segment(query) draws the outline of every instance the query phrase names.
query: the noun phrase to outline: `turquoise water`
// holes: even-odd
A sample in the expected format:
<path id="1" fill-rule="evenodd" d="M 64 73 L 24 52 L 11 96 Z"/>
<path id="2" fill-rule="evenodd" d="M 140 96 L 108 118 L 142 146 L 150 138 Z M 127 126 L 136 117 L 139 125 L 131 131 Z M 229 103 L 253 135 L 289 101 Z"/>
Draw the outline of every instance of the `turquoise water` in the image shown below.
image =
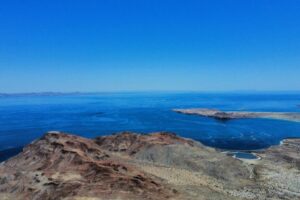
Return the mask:
<path id="1" fill-rule="evenodd" d="M 220 121 L 209 118 L 181 114 L 172 112 L 172 108 L 189 108 L 193 107 L 210 108 L 225 110 L 254 111 L 271 111 L 300 112 L 300 94 L 263 94 L 203 93 L 110 93 L 88 94 L 58 95 L 16 95 L 0 97 L 0 161 L 19 151 L 21 147 L 38 138 L 48 130 L 58 130 L 88 137 L 93 137 L 127 130 L 144 133 L 159 131 L 172 131 L 184 137 L 192 138 L 210 146 L 232 150 L 250 150 L 264 148 L 278 143 L 285 137 L 300 137 L 300 123 L 286 121 L 265 119 L 245 119 L 226 121 Z"/>

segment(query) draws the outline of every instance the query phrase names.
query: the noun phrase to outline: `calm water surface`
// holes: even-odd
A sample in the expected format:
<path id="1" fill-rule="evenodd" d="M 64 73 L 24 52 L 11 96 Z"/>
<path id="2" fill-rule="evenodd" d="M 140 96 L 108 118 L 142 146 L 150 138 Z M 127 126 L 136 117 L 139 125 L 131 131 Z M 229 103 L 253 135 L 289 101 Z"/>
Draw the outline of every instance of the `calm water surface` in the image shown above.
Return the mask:
<path id="1" fill-rule="evenodd" d="M 48 130 L 58 130 L 92 138 L 96 136 L 108 134 L 126 130 L 145 133 L 157 131 L 171 131 L 183 136 L 198 140 L 207 145 L 220 148 L 234 150 L 247 150 L 263 148 L 276 144 L 286 137 L 300 137 L 300 123 L 287 121 L 263 119 L 242 119 L 223 122 L 203 117 L 179 114 L 171 111 L 175 108 L 189 108 L 193 107 L 214 108 L 224 110 L 251 111 L 300 112 L 300 94 L 238 94 L 220 93 L 216 94 L 210 93 L 206 94 L 202 93 L 102 93 L 98 94 L 88 94 L 43 96 L 33 95 L 4 96 L 0 97 L 0 160 L 3 160 L 19 151 L 21 147 L 38 138 Z"/>

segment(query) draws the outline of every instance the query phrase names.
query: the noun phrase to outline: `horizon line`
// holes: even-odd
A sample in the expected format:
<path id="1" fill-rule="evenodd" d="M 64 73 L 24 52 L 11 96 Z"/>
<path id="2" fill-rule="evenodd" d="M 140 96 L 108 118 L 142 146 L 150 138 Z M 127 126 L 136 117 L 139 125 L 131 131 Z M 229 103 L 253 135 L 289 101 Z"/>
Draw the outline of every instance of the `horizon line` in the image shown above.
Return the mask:
<path id="1" fill-rule="evenodd" d="M 90 94 L 111 93 L 159 93 L 163 92 L 170 93 L 300 93 L 300 90 L 113 90 L 109 91 L 59 91 L 42 91 L 22 92 L 0 92 L 0 96 L 7 95 L 53 95 L 84 94 Z"/>

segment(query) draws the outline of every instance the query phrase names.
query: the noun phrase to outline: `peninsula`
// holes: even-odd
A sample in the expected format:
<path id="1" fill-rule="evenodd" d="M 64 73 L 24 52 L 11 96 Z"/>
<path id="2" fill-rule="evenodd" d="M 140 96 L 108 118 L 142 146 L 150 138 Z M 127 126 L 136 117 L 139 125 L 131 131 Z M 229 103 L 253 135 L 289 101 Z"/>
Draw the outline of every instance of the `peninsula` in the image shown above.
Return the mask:
<path id="1" fill-rule="evenodd" d="M 258 112 L 238 111 L 222 111 L 214 109 L 198 108 L 192 108 L 190 109 L 173 109 L 175 112 L 184 114 L 193 115 L 197 115 L 201 116 L 214 118 L 220 120 L 242 119 L 247 118 L 264 118 L 271 119 L 284 120 L 296 122 L 300 122 L 300 113 L 294 112 Z"/>

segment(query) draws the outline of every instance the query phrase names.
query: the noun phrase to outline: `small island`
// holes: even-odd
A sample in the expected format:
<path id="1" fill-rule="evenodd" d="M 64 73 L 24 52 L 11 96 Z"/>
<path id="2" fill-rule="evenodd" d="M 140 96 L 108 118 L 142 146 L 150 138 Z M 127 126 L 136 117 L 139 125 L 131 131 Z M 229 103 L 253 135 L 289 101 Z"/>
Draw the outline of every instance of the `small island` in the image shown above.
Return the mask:
<path id="1" fill-rule="evenodd" d="M 222 111 L 214 109 L 200 108 L 193 108 L 189 109 L 173 109 L 174 112 L 191 115 L 197 115 L 201 116 L 214 118 L 220 120 L 244 119 L 249 118 L 262 118 L 271 119 L 284 120 L 296 122 L 300 122 L 300 113 L 292 112 L 260 112 L 240 111 Z"/>

